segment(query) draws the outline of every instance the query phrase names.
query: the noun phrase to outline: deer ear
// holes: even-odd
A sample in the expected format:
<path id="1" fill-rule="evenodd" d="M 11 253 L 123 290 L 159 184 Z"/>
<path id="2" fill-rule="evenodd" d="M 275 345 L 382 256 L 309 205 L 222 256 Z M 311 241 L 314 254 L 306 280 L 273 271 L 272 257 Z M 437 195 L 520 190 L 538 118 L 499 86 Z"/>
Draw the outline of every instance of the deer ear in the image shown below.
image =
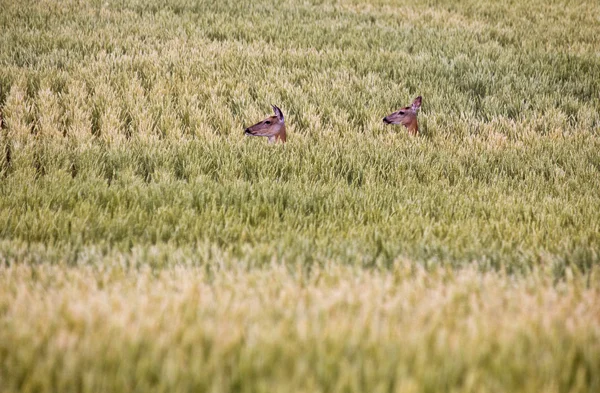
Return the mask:
<path id="1" fill-rule="evenodd" d="M 275 114 L 280 121 L 283 122 L 284 120 L 284 116 L 281 110 L 281 109 L 274 105 L 271 105 L 273 109 Z"/>
<path id="2" fill-rule="evenodd" d="M 412 109 L 416 112 L 420 109 L 422 100 L 422 98 L 423 97 L 419 96 L 413 101 L 412 105 Z"/>

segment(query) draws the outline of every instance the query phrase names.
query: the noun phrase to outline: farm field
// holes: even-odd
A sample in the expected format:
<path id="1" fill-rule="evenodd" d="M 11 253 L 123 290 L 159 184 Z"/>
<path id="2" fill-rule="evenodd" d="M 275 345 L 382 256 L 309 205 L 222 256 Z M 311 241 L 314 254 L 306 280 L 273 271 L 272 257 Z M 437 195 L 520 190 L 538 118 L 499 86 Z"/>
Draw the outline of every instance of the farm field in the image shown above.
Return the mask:
<path id="1" fill-rule="evenodd" d="M 600 392 L 600 3 L 593 1 L 350 1 L 135 1 L 0 1 L 0 392 L 195 391 L 229 392 Z M 271 103 L 283 109 L 287 128 L 286 145 L 244 136 L 244 129 L 272 114 Z M 382 118 L 420 97 L 419 137 L 410 136 L 404 127 L 384 125 Z"/>

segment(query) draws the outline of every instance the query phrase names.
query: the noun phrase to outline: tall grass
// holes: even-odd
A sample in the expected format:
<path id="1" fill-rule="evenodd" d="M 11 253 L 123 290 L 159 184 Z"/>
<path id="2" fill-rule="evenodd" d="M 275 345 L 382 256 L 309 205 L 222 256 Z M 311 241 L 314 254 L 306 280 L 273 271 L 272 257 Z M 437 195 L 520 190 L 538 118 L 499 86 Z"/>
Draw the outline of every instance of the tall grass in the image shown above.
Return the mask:
<path id="1" fill-rule="evenodd" d="M 600 251 L 600 3 L 585 0 L 500 2 L 480 0 L 406 2 L 397 0 L 283 1 L 0 1 L 0 281 L 0 391 L 210 390 L 215 391 L 598 391 L 598 269 Z M 243 136 L 243 129 L 270 114 L 270 103 L 280 106 L 286 116 L 288 143 L 282 146 Z M 383 126 L 382 117 L 418 96 L 424 96 L 419 119 L 422 137 L 410 138 L 404 128 Z"/>
<path id="2" fill-rule="evenodd" d="M 384 271 L 358 269 L 337 264 L 314 268 L 310 273 L 276 264 L 262 269 L 175 267 L 157 272 L 145 268 L 132 270 L 108 263 L 78 267 L 17 265 L 2 269 L 0 299 L 0 356 L 4 359 L 0 371 L 4 392 L 185 391 L 427 392 L 448 391 L 483 392 L 591 392 L 600 389 L 600 328 L 599 275 L 596 266 L 587 277 L 570 273 L 564 283 L 555 286 L 547 273 L 538 271 L 516 280 L 500 273 L 480 273 L 472 268 L 424 270 L 410 263 L 399 263 Z"/>

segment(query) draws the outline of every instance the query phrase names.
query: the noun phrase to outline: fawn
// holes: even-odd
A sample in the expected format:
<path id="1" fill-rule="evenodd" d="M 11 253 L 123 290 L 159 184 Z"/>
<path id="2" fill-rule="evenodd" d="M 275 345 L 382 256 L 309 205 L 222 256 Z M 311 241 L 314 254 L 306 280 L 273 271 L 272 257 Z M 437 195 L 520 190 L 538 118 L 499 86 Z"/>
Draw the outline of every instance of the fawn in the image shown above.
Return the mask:
<path id="1" fill-rule="evenodd" d="M 415 136 L 419 134 L 417 119 L 417 113 L 421 106 L 422 98 L 421 96 L 418 96 L 413 102 L 411 106 L 404 107 L 397 111 L 383 118 L 383 122 L 387 124 L 401 124 L 405 126 L 408 130 L 409 134 Z"/>
<path id="2" fill-rule="evenodd" d="M 267 118 L 249 127 L 244 130 L 245 135 L 252 136 L 268 137 L 268 143 L 273 143 L 279 141 L 282 143 L 286 143 L 286 129 L 284 120 L 284 116 L 280 108 L 274 105 L 271 105 L 274 111 L 275 115 Z"/>

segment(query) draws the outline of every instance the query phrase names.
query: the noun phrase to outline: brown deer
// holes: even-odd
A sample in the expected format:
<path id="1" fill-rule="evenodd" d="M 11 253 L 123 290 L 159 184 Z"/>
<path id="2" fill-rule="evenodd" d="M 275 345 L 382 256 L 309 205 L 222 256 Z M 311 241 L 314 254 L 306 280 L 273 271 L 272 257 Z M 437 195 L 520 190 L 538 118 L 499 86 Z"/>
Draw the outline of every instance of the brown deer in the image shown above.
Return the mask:
<path id="1" fill-rule="evenodd" d="M 252 136 L 267 137 L 270 144 L 278 141 L 282 143 L 286 143 L 286 128 L 284 120 L 284 116 L 280 108 L 274 105 L 271 105 L 274 111 L 275 115 L 267 118 L 249 127 L 244 130 L 245 135 Z"/>
<path id="2" fill-rule="evenodd" d="M 409 134 L 415 136 L 419 134 L 417 119 L 417 113 L 421 106 L 422 98 L 421 96 L 418 96 L 413 102 L 411 106 L 404 107 L 397 111 L 383 118 L 383 122 L 387 124 L 401 124 L 405 126 L 408 130 Z"/>

